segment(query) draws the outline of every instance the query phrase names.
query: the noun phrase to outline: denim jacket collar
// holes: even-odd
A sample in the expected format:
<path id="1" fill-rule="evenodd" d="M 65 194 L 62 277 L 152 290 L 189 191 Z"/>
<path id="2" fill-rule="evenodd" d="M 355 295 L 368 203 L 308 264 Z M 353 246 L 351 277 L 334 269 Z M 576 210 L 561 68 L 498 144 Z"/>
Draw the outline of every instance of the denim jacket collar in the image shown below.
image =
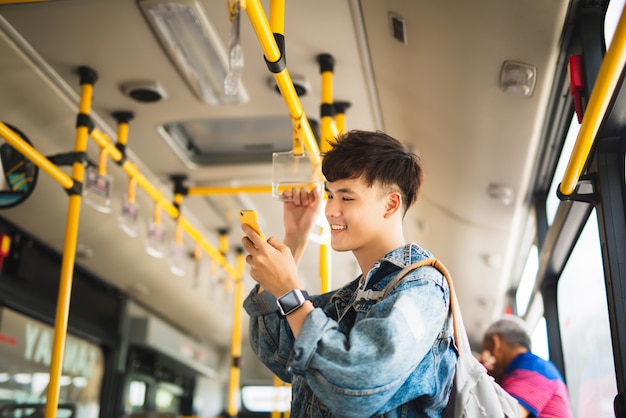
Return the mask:
<path id="1" fill-rule="evenodd" d="M 414 243 L 410 243 L 391 251 L 386 254 L 378 261 L 374 265 L 367 274 L 364 289 L 376 287 L 377 282 L 395 270 L 399 271 L 409 266 L 414 263 L 426 258 L 432 257 L 431 253 Z"/>

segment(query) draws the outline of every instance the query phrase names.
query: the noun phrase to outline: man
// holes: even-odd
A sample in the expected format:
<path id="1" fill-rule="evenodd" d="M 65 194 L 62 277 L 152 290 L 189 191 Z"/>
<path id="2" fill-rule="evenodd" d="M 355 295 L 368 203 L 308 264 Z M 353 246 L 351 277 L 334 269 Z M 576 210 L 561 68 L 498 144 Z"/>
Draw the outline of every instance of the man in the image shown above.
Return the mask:
<path id="1" fill-rule="evenodd" d="M 522 417 L 533 417 L 537 418 L 552 417 L 565 418 L 572 417 L 566 386 L 558 370 L 554 364 L 537 356 L 531 352 L 531 341 L 524 322 L 520 318 L 509 315 L 493 323 L 485 332 L 481 360 L 489 372 L 504 389 L 519 401 Z"/>
<path id="2" fill-rule="evenodd" d="M 259 283 L 243 304 L 250 317 L 251 345 L 258 357 L 281 379 L 292 384 L 291 417 L 439 417 L 448 400 L 457 356 L 453 347 L 449 323 L 449 291 L 445 279 L 436 269 L 429 267 L 414 270 L 387 296 L 381 299 L 382 291 L 403 269 L 432 254 L 413 243 L 406 243 L 402 227 L 403 215 L 416 200 L 423 178 L 421 163 L 416 155 L 406 150 L 402 143 L 381 132 L 351 131 L 337 138 L 330 151 L 323 156 L 322 166 L 328 197 L 324 212 L 331 228 L 331 247 L 337 251 L 351 251 L 356 258 L 362 274 L 346 286 L 322 295 L 307 298 L 298 277 L 296 263 L 300 258 L 322 202 L 320 190 L 291 190 L 288 195 L 294 202 L 284 203 L 285 243 L 273 237 L 265 241 L 248 226 L 243 224 L 243 247 L 250 253 L 246 258 L 252 278 Z"/>

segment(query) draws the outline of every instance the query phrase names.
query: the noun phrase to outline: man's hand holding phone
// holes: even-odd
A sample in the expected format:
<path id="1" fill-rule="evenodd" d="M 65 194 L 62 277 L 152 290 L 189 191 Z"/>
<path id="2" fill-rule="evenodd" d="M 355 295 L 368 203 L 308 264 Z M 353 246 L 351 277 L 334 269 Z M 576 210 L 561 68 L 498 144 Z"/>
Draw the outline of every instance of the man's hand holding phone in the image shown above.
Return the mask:
<path id="1" fill-rule="evenodd" d="M 278 296 L 292 289 L 297 287 L 297 269 L 289 248 L 274 237 L 267 239 L 263 233 L 259 223 L 257 214 L 252 210 L 240 210 L 240 216 L 243 230 L 246 235 L 242 240 L 242 245 L 249 254 L 246 258 L 246 262 L 251 266 L 250 274 L 263 288 Z M 260 236 L 255 236 L 247 228 L 254 230 Z"/>
<path id="2" fill-rule="evenodd" d="M 242 224 L 248 225 L 260 236 L 264 239 L 266 239 L 259 222 L 257 213 L 253 210 L 240 210 L 240 219 Z"/>

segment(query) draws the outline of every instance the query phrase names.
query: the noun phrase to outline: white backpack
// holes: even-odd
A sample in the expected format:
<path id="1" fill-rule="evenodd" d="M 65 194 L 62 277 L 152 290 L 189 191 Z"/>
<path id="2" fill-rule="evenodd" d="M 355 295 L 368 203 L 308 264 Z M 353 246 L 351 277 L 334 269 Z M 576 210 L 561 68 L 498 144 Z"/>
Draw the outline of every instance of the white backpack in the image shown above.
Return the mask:
<path id="1" fill-rule="evenodd" d="M 449 273 L 443 264 L 435 258 L 428 258 L 405 268 L 394 281 L 389 284 L 384 291 L 385 295 L 398 285 L 408 272 L 420 267 L 429 266 L 436 268 L 445 276 L 450 290 L 450 307 L 453 320 L 454 338 L 458 351 L 458 357 L 451 394 L 448 404 L 443 413 L 443 418 L 478 418 L 482 417 L 495 418 L 521 418 L 519 404 L 517 400 L 510 395 L 488 374 L 486 369 L 473 355 L 463 323 L 454 288 Z"/>

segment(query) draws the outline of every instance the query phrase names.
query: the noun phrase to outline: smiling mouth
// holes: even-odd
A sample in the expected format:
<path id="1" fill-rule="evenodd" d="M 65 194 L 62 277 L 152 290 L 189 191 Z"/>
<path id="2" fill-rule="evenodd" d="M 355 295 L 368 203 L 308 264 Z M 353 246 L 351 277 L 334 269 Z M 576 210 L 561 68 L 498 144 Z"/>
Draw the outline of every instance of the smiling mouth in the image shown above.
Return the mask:
<path id="1" fill-rule="evenodd" d="M 338 231 L 347 229 L 348 228 L 344 225 L 331 225 L 331 229 L 334 231 Z"/>

